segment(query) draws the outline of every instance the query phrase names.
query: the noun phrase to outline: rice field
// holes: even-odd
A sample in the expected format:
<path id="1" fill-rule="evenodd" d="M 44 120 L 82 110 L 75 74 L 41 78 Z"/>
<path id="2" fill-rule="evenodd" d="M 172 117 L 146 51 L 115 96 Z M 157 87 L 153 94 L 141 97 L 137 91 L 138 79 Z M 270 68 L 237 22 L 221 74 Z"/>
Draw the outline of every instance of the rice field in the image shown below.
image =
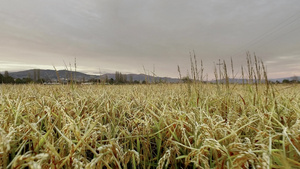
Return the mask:
<path id="1" fill-rule="evenodd" d="M 92 85 L 88 86 L 76 85 L 59 85 L 55 86 L 31 85 L 0 85 L 0 163 L 3 168 L 108 168 L 172 168 L 176 169 L 185 168 L 214 168 L 218 169 L 245 168 L 261 169 L 270 168 L 300 168 L 300 85 L 224 85 L 193 83 L 182 84 L 123 85 Z"/>

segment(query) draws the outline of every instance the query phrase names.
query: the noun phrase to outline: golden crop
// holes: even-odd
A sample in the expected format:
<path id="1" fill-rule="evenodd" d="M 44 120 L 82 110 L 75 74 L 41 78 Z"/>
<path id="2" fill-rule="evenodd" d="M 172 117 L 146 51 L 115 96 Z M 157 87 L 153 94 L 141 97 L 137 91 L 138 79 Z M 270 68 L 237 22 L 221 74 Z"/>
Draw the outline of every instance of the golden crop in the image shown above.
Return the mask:
<path id="1" fill-rule="evenodd" d="M 269 85 L 236 85 L 232 84 L 225 86 L 212 84 L 188 83 L 183 84 L 123 85 L 98 85 L 84 86 L 76 85 L 72 87 L 68 85 L 47 86 L 39 85 L 0 85 L 0 150 L 1 164 L 3 168 L 23 168 L 27 166 L 31 168 L 171 168 L 300 168 L 300 105 L 299 86 Z"/>

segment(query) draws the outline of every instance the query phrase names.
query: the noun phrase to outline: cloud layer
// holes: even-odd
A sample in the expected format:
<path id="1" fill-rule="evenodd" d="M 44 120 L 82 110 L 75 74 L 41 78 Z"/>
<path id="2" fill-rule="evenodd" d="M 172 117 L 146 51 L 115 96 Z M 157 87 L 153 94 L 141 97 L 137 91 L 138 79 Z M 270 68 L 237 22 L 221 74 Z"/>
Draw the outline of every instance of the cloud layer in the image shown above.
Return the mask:
<path id="1" fill-rule="evenodd" d="M 0 0 L 0 59 L 2 67 L 0 71 L 17 69 L 21 69 L 12 65 L 17 64 L 27 68 L 40 64 L 42 69 L 46 65 L 64 66 L 64 62 L 73 64 L 75 56 L 80 70 L 87 72 L 99 72 L 99 69 L 105 72 L 118 70 L 124 72 L 143 73 L 143 66 L 151 72 L 155 66 L 156 74 L 164 76 L 177 76 L 177 64 L 183 69 L 184 75 L 189 66 L 189 52 L 195 50 L 198 58 L 203 60 L 205 67 L 205 72 L 211 75 L 213 71 L 213 63 L 220 59 L 230 61 L 231 56 L 234 61 L 236 73 L 245 62 L 245 51 L 255 52 L 267 65 L 270 76 L 283 76 L 299 74 L 300 70 L 300 50 L 298 46 L 300 39 L 300 1 L 295 0 L 287 1 L 258 0 L 248 1 L 231 0 L 227 1 L 215 1 L 193 0 L 189 1 L 173 0 L 162 1 L 158 0 L 145 1 L 91 0 L 80 1 L 72 0 L 48 0 L 44 1 L 36 0 L 20 1 L 14 0 L 8 1 Z M 6 62 L 13 63 L 5 67 Z"/>

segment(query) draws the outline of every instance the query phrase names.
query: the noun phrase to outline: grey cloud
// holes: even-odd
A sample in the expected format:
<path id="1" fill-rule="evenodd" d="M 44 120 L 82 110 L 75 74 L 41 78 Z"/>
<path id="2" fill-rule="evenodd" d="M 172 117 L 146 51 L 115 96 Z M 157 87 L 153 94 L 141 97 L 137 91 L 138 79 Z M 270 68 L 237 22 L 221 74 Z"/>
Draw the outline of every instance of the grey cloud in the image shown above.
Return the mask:
<path id="1" fill-rule="evenodd" d="M 198 57 L 204 61 L 207 73 L 211 74 L 213 70 L 213 63 L 221 59 L 230 60 L 230 56 L 235 60 L 235 69 L 239 70 L 241 65 L 245 63 L 245 52 L 248 50 L 255 53 L 272 66 L 271 62 L 278 62 L 278 56 L 294 55 L 300 58 L 300 52 L 297 46 L 300 38 L 298 28 L 300 24 L 299 20 L 288 26 L 253 44 L 248 43 L 260 37 L 293 14 L 298 13 L 300 6 L 300 2 L 295 0 L 287 1 L 262 1 L 258 0 L 250 1 L 231 0 L 227 1 L 216 1 L 192 0 L 188 1 L 174 0 L 159 1 L 159 0 L 144 1 L 128 0 L 124 1 L 116 0 L 88 0 L 84 1 L 68 0 L 63 1 L 57 0 L 47 0 L 43 1 L 37 0 L 20 1 L 14 0 L 8 1 L 0 0 L 0 43 L 2 51 L 0 60 L 16 60 L 29 64 L 62 64 L 62 59 L 72 63 L 75 56 L 83 68 L 94 68 L 96 73 L 99 67 L 106 70 L 118 70 L 136 72 L 142 72 L 143 65 L 151 70 L 154 64 L 159 74 L 171 76 L 177 76 L 176 67 L 178 63 L 186 73 L 189 63 L 189 52 L 195 50 Z M 290 72 L 283 65 L 281 71 Z M 293 61 L 286 59 L 284 65 Z"/>

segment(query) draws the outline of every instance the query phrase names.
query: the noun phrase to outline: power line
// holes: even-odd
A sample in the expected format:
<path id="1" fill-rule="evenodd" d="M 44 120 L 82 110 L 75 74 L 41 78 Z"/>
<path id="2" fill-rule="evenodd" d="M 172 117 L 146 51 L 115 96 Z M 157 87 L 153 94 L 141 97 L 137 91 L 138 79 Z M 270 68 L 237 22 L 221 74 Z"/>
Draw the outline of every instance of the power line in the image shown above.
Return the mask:
<path id="1" fill-rule="evenodd" d="M 300 12 L 297 12 L 297 13 L 289 17 L 282 22 L 281 22 L 275 26 L 276 27 L 270 29 L 262 34 L 256 38 L 252 40 L 245 45 L 244 45 L 237 50 L 239 51 L 232 55 L 235 56 L 245 51 L 241 51 L 244 50 L 247 48 L 249 48 L 257 44 L 263 40 L 267 37 L 279 31 L 295 22 L 300 18 Z M 295 18 L 294 18 L 295 16 L 299 16 Z M 294 19 L 290 21 L 293 17 Z M 289 32 L 291 32 L 290 30 Z"/>
<path id="2" fill-rule="evenodd" d="M 284 36 L 290 33 L 298 30 L 299 32 L 300 28 L 300 27 L 298 27 L 296 28 L 291 30 L 287 32 L 285 32 L 285 33 L 275 37 L 275 38 L 272 39 L 267 42 L 270 42 L 275 41 L 276 40 L 283 36 Z M 262 48 L 263 46 L 262 44 L 258 49 Z"/>

